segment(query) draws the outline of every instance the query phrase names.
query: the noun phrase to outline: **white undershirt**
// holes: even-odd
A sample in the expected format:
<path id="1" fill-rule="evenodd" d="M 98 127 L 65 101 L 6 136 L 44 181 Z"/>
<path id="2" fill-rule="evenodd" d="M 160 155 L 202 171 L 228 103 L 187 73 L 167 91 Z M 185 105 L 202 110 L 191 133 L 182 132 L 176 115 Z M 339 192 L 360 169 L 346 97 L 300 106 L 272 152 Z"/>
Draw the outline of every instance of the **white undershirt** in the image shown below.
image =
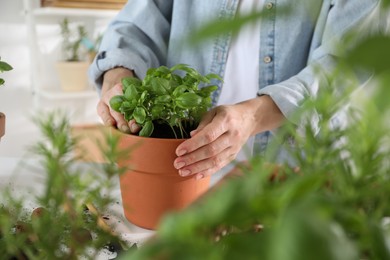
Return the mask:
<path id="1" fill-rule="evenodd" d="M 232 39 L 228 53 L 223 86 L 217 105 L 222 105 L 233 104 L 253 98 L 255 98 L 258 90 L 259 74 L 259 59 L 260 37 L 260 22 L 251 23 L 242 28 L 237 35 L 237 36 Z M 237 15 L 245 15 L 255 10 L 260 11 L 262 7 L 262 0 L 240 0 L 238 6 Z M 247 160 L 252 155 L 253 145 L 253 136 L 236 157 L 237 161 Z"/>

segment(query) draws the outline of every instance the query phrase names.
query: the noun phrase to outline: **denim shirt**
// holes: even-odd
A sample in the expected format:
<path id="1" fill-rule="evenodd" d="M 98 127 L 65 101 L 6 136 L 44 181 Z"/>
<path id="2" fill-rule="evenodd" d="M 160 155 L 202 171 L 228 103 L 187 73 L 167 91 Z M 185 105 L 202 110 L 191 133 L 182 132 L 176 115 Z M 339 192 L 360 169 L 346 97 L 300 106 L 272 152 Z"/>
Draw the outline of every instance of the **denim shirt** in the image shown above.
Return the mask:
<path id="1" fill-rule="evenodd" d="M 379 4 L 379 0 L 294 0 L 287 15 L 281 10 L 293 1 L 287 0 L 266 0 L 264 4 L 265 18 L 261 20 L 260 39 L 258 94 L 270 96 L 288 120 L 298 125 L 301 121 L 293 116 L 306 97 L 314 97 L 318 90 L 314 75 L 314 66 L 320 65 L 324 71 L 331 71 L 337 60 L 338 52 L 336 46 L 342 39 L 346 32 L 363 22 Z M 148 68 L 163 65 L 172 66 L 178 63 L 188 64 L 204 74 L 215 73 L 223 77 L 231 35 L 221 35 L 190 48 L 184 39 L 207 22 L 219 18 L 234 18 L 239 0 L 130 0 L 113 20 L 110 24 L 103 38 L 100 50 L 89 70 L 89 76 L 100 90 L 103 72 L 112 68 L 121 66 L 133 70 L 139 78 L 143 78 Z M 257 148 L 263 149 L 268 142 L 269 132 L 256 136 Z M 213 97 L 215 104 L 222 87 L 219 83 L 219 89 Z M 314 115 L 312 124 L 317 120 Z"/>

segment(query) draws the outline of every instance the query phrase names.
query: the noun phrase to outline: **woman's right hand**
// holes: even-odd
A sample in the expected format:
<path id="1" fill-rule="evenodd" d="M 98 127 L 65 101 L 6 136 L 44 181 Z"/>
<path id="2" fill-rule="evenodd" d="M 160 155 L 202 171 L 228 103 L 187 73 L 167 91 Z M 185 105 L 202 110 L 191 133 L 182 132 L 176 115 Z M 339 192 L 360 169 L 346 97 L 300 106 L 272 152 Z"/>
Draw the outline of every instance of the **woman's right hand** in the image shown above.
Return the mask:
<path id="1" fill-rule="evenodd" d="M 127 123 L 122 114 L 111 109 L 109 103 L 111 98 L 117 95 L 123 95 L 121 80 L 125 77 L 134 77 L 133 71 L 127 69 L 122 67 L 118 67 L 105 72 L 103 79 L 103 83 L 101 93 L 101 97 L 98 103 L 97 108 L 97 112 L 103 122 L 105 126 L 113 126 L 117 128 L 121 131 L 127 133 L 132 133 L 134 134 L 139 132 L 140 128 L 133 119 Z"/>

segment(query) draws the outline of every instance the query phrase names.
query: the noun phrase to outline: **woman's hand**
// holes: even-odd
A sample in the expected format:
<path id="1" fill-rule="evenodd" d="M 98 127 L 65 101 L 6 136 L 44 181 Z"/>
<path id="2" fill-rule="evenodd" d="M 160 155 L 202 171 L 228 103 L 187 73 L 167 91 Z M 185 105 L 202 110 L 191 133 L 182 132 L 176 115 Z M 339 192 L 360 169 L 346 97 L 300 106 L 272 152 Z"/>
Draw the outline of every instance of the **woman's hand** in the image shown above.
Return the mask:
<path id="1" fill-rule="evenodd" d="M 112 97 L 118 95 L 123 95 L 121 80 L 125 77 L 133 77 L 135 73 L 125 68 L 119 67 L 107 71 L 104 75 L 100 101 L 98 103 L 97 108 L 97 112 L 103 122 L 105 126 L 113 126 L 117 127 L 121 131 L 127 133 L 137 133 L 140 129 L 133 119 L 129 122 L 126 122 L 123 115 L 111 109 L 109 102 Z"/>
<path id="2" fill-rule="evenodd" d="M 177 157 L 174 163 L 175 168 L 179 169 L 179 174 L 182 176 L 194 175 L 197 179 L 213 174 L 232 161 L 247 141 L 249 137 L 258 133 L 276 128 L 280 126 L 284 120 L 284 117 L 279 109 L 270 97 L 265 95 L 250 100 L 233 105 L 227 106 L 219 106 L 209 111 L 205 116 L 196 130 L 191 132 L 191 138 L 179 145 L 176 151 Z"/>

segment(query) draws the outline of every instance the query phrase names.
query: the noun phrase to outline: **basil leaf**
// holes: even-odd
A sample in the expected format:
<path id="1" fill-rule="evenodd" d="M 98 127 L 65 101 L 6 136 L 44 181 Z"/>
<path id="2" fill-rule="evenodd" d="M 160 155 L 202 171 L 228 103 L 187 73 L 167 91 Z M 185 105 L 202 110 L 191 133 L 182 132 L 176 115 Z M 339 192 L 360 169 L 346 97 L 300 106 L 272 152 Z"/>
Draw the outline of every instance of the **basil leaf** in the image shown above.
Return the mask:
<path id="1" fill-rule="evenodd" d="M 146 121 L 144 125 L 140 131 L 139 134 L 139 136 L 150 137 L 154 130 L 154 126 L 152 122 L 152 121 Z"/>
<path id="2" fill-rule="evenodd" d="M 138 124 L 143 124 L 145 122 L 146 116 L 146 112 L 144 108 L 140 107 L 137 107 L 134 109 L 133 116 L 135 120 Z"/>
<path id="3" fill-rule="evenodd" d="M 156 97 L 155 102 L 157 104 L 165 104 L 171 101 L 171 99 L 170 95 L 164 95 Z"/>
<path id="4" fill-rule="evenodd" d="M 196 94 L 194 93 L 183 93 L 183 94 L 176 98 L 176 105 L 182 108 L 189 109 L 197 106 L 201 104 L 202 102 L 202 98 Z"/>
<path id="5" fill-rule="evenodd" d="M 167 89 L 164 85 L 164 84 L 168 84 L 165 79 L 157 78 L 152 78 L 151 80 L 150 78 L 150 83 L 147 87 L 147 89 L 151 91 L 151 93 L 155 94 L 156 95 L 162 95 L 167 94 Z"/>
<path id="6" fill-rule="evenodd" d="M 128 85 L 125 91 L 124 96 L 127 100 L 136 99 L 140 98 L 139 97 L 139 94 L 135 86 L 133 85 Z"/>
<path id="7" fill-rule="evenodd" d="M 123 89 L 127 89 L 129 86 L 133 86 L 138 87 L 142 85 L 142 81 L 135 77 L 126 77 L 121 80 L 123 88 Z"/>
<path id="8" fill-rule="evenodd" d="M 111 108 L 116 111 L 119 112 L 120 112 L 120 108 L 125 99 L 124 99 L 123 95 L 118 95 L 113 97 L 112 97 L 109 102 Z"/>
<path id="9" fill-rule="evenodd" d="M 188 90 L 188 87 L 185 85 L 181 85 L 179 86 L 173 91 L 173 95 L 176 97 L 177 97 L 182 94 Z"/>
<path id="10" fill-rule="evenodd" d="M 163 118 L 165 115 L 166 114 L 164 110 L 164 106 L 160 105 L 158 105 L 154 106 L 151 110 L 152 119 L 154 119 Z"/>

